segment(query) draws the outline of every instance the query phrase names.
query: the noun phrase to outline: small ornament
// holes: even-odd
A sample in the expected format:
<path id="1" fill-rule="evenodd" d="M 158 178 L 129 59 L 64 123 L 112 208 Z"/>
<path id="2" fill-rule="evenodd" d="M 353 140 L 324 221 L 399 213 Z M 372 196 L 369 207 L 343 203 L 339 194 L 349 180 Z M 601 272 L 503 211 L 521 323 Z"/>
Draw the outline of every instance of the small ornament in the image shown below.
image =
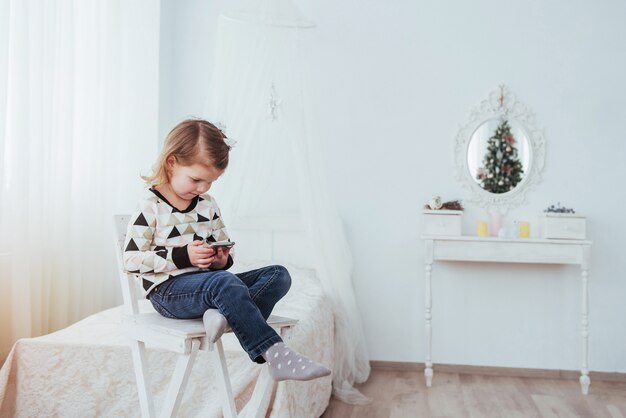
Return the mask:
<path id="1" fill-rule="evenodd" d="M 505 238 L 509 238 L 509 229 L 506 227 L 501 227 L 498 231 L 497 237 L 502 239 Z"/>
<path id="2" fill-rule="evenodd" d="M 494 211 L 490 213 L 489 230 L 489 235 L 494 237 L 498 236 L 498 233 L 501 228 L 503 223 L 503 219 L 502 214 L 498 211 Z"/>
<path id="3" fill-rule="evenodd" d="M 525 221 L 520 221 L 522 222 L 518 222 L 519 227 L 518 229 L 520 238 L 529 238 L 530 236 L 530 226 L 529 222 Z"/>
<path id="4" fill-rule="evenodd" d="M 545 209 L 544 210 L 545 213 L 569 213 L 574 214 L 575 212 L 573 208 L 571 208 L 561 207 L 560 202 L 557 202 L 557 205 L 552 205 Z"/>
<path id="5" fill-rule="evenodd" d="M 282 102 L 282 99 L 276 97 L 276 90 L 273 82 L 271 85 L 269 101 L 268 102 L 268 109 L 267 111 L 268 115 L 268 119 L 275 121 L 278 117 L 277 113 L 278 109 Z"/>
<path id="6" fill-rule="evenodd" d="M 440 196 L 433 196 L 429 202 L 429 204 L 428 204 L 431 210 L 437 210 L 441 208 L 442 206 L 442 201 Z"/>
<path id="7" fill-rule="evenodd" d="M 424 209 L 437 210 L 464 210 L 460 200 L 447 201 L 442 203 L 442 200 L 440 196 L 435 195 L 431 199 L 424 207 Z"/>
<path id="8" fill-rule="evenodd" d="M 509 133 L 509 134 L 505 136 L 505 142 L 510 145 L 514 145 L 516 142 L 516 141 L 513 135 Z"/>
<path id="9" fill-rule="evenodd" d="M 477 226 L 477 236 L 482 237 L 486 237 L 488 234 L 488 225 L 486 221 L 484 221 L 480 220 Z"/>

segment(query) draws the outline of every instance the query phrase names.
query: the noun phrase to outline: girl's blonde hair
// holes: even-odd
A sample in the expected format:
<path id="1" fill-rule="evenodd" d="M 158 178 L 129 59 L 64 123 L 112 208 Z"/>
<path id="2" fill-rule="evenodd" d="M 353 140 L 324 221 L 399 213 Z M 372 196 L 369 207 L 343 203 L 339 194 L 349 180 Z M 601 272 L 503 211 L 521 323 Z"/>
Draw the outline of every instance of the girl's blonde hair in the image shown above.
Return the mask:
<path id="1" fill-rule="evenodd" d="M 175 158 L 177 163 L 187 167 L 196 163 L 212 166 L 220 170 L 225 170 L 228 164 L 230 147 L 225 141 L 226 135 L 212 123 L 201 119 L 187 119 L 175 126 L 168 135 L 165 141 L 162 152 L 154 165 L 152 174 L 147 176 L 141 176 L 144 181 L 153 187 L 168 183 L 170 179 L 166 160 L 171 156 Z"/>

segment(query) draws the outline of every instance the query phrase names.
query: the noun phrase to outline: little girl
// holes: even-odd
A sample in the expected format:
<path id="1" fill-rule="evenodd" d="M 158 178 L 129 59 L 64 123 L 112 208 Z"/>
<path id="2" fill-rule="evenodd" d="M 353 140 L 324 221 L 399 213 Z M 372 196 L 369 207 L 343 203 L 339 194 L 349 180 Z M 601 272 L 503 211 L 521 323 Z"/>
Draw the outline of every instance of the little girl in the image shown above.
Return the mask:
<path id="1" fill-rule="evenodd" d="M 211 123 L 203 120 L 184 120 L 169 133 L 162 152 L 153 169 L 153 174 L 144 178 L 149 187 L 139 205 L 139 212 L 134 214 L 129 223 L 124 253 L 125 268 L 130 272 L 139 274 L 145 293 L 157 312 L 166 317 L 183 319 L 202 318 L 210 341 L 216 342 L 229 324 L 250 359 L 258 363 L 267 362 L 270 374 L 274 380 L 308 380 L 329 375 L 330 370 L 288 348 L 276 332 L 266 321 L 275 305 L 289 290 L 291 283 L 290 275 L 284 267 L 276 265 L 234 275 L 226 270 L 233 265 L 233 255 L 228 248 L 204 248 L 203 242 L 230 240 L 217 205 L 213 197 L 206 193 L 228 166 L 230 148 L 225 142 L 225 135 Z"/>

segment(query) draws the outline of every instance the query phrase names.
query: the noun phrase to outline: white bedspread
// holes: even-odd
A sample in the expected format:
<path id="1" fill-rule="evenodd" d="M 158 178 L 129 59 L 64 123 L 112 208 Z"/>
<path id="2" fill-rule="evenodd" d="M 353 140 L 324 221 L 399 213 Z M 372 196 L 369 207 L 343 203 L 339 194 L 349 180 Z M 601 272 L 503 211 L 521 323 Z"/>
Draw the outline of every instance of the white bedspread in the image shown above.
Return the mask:
<path id="1" fill-rule="evenodd" d="M 23 339 L 15 344 L 0 372 L 0 417 L 140 417 L 138 400 L 129 344 L 119 332 L 120 306 L 93 315 L 62 330 L 39 338 Z M 330 367 L 333 363 L 333 317 L 331 308 L 312 272 L 290 270 L 293 280 L 291 291 L 275 308 L 274 314 L 296 318 L 300 321 L 290 332 L 288 344 L 302 353 Z M 285 381 L 277 385 L 269 417 L 319 417 L 327 407 L 331 392 L 331 376 L 307 382 Z M 216 375 L 211 366 L 210 352 L 200 351 L 179 411 L 179 417 L 220 417 L 221 413 Z M 250 397 L 261 366 L 250 361 L 232 333 L 223 338 L 238 411 Z M 148 354 L 152 388 L 155 395 L 155 406 L 158 412 L 176 359 L 175 354 L 149 349 Z"/>

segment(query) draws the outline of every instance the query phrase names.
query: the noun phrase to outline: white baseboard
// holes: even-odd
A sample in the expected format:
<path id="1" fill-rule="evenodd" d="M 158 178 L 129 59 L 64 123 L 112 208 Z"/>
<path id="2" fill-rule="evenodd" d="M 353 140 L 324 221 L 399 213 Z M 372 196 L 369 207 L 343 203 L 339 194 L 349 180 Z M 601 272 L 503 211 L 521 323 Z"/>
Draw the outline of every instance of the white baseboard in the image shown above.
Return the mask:
<path id="1" fill-rule="evenodd" d="M 487 366 L 459 365 L 449 364 L 435 364 L 433 368 L 435 372 L 447 373 L 468 374 L 501 376 L 557 379 L 578 380 L 581 371 L 571 370 L 537 369 Z M 424 363 L 381 361 L 370 361 L 371 368 L 375 370 L 385 370 L 423 372 L 425 367 Z M 590 371 L 589 375 L 592 381 L 626 382 L 626 373 L 610 372 L 598 372 Z"/>

